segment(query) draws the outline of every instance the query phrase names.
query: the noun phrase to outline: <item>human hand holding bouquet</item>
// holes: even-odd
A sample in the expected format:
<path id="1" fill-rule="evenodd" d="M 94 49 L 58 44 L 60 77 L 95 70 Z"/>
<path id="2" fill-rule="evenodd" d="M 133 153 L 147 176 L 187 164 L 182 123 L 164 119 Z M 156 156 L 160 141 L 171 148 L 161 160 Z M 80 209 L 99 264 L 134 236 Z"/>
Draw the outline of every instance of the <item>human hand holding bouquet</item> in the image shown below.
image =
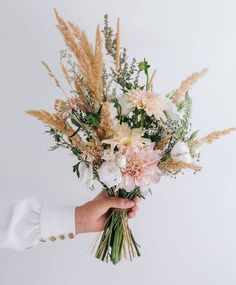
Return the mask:
<path id="1" fill-rule="evenodd" d="M 132 200 L 127 199 L 123 199 L 119 197 L 109 197 L 106 191 L 103 191 L 92 200 L 76 208 L 75 213 L 75 220 L 76 234 L 82 233 L 95 232 L 99 232 L 104 230 L 105 225 L 110 213 L 111 209 L 119 209 L 126 210 L 129 218 L 133 218 L 138 210 L 138 205 L 140 200 L 137 196 Z"/>
<path id="2" fill-rule="evenodd" d="M 26 112 L 49 126 L 48 132 L 55 139 L 55 145 L 52 150 L 62 147 L 68 149 L 75 156 L 76 160 L 73 170 L 83 182 L 87 183 L 88 188 L 92 188 L 95 180 L 99 181 L 109 197 L 119 197 L 130 200 L 146 197 L 152 183 L 158 183 L 162 175 L 174 176 L 186 169 L 190 169 L 196 172 L 202 170 L 198 164 L 201 146 L 212 142 L 220 137 L 236 130 L 232 128 L 214 132 L 200 139 L 197 131 L 191 132 L 190 123 L 192 101 L 188 91 L 196 81 L 206 74 L 207 70 L 194 73 L 181 83 L 179 88 L 164 96 L 155 93 L 152 86 L 156 71 L 150 73 L 150 66 L 146 59 L 140 62 L 135 59 L 129 62 L 127 56 L 126 49 L 120 46 L 120 27 L 118 18 L 116 34 L 109 25 L 107 15 L 105 18 L 103 31 L 105 47 L 107 56 L 111 58 L 111 67 L 104 64 L 102 35 L 99 26 L 97 27 L 95 45 L 90 44 L 85 32 L 72 22 L 65 22 L 56 12 L 57 24 L 68 49 L 61 51 L 60 64 L 62 72 L 70 88 L 70 95 L 66 92 L 47 64 L 43 62 L 48 72 L 65 96 L 65 100 L 55 99 L 55 114 L 43 110 Z M 124 206 L 114 210 L 103 220 L 105 226 L 96 230 L 103 230 L 96 253 L 96 257 L 104 261 L 110 261 L 114 264 L 118 263 L 123 257 L 132 259 L 136 256 L 140 256 L 139 248 L 128 225 L 128 214 Z M 140 77 L 142 73 L 145 77 L 145 81 L 141 82 Z"/>

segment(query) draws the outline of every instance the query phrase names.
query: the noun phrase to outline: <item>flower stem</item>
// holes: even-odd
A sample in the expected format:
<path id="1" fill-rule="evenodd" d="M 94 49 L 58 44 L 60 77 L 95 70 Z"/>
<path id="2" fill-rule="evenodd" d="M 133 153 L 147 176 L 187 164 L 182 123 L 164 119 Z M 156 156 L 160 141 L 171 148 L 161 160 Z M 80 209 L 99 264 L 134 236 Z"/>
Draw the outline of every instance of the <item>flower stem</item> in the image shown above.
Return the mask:
<path id="1" fill-rule="evenodd" d="M 115 209 L 108 218 L 96 252 L 95 257 L 103 261 L 109 262 L 110 261 L 115 265 L 121 261 L 123 257 L 126 258 L 127 250 L 131 260 L 135 257 L 140 255 L 139 246 L 136 242 L 128 224 L 128 216 L 127 211 L 119 210 Z M 115 192 L 111 189 L 107 189 L 109 196 L 117 196 L 122 197 L 128 199 L 132 199 L 136 196 L 141 196 L 140 192 L 138 187 L 131 192 L 127 192 L 120 188 L 118 192 Z"/>

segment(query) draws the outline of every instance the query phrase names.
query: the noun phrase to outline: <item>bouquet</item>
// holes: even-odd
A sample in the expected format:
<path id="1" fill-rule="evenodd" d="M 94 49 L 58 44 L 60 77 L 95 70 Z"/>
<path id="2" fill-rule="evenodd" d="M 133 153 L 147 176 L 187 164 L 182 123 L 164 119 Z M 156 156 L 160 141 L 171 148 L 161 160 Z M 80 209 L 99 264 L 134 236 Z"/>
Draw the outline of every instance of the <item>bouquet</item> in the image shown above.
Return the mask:
<path id="1" fill-rule="evenodd" d="M 49 127 L 47 131 L 55 140 L 54 150 L 60 147 L 68 149 L 75 157 L 76 162 L 73 166 L 73 170 L 82 181 L 87 183 L 88 188 L 94 189 L 94 181 L 98 180 L 110 196 L 116 196 L 128 199 L 132 199 L 137 196 L 145 199 L 150 189 L 151 184 L 159 182 L 161 176 L 167 175 L 173 178 L 187 168 L 195 172 L 202 170 L 199 164 L 200 150 L 205 144 L 209 144 L 222 136 L 236 130 L 231 128 L 213 132 L 203 137 L 199 137 L 199 131 L 191 131 L 191 116 L 192 100 L 188 92 L 193 84 L 207 73 L 206 69 L 194 73 L 181 83 L 179 87 L 165 96 L 159 95 L 153 91 L 153 82 L 155 78 L 156 71 L 150 72 L 150 63 L 145 59 L 139 61 L 135 59 L 129 60 L 126 49 L 120 46 L 120 21 L 117 19 L 117 27 L 115 33 L 109 24 L 107 14 L 104 18 L 104 26 L 101 32 L 99 25 L 96 31 L 95 45 L 91 44 L 85 31 L 70 21 L 65 22 L 55 10 L 57 25 L 68 48 L 60 52 L 60 65 L 62 73 L 69 86 L 69 91 L 65 90 L 48 65 L 42 62 L 58 88 L 62 91 L 64 99 L 55 99 L 55 110 L 52 114 L 43 110 L 31 110 L 26 112 L 41 121 Z M 128 216 L 126 211 L 116 209 L 111 212 L 107 221 L 95 254 L 98 259 L 116 264 L 124 257 L 132 259 L 140 254 L 140 249 L 128 224 Z"/>

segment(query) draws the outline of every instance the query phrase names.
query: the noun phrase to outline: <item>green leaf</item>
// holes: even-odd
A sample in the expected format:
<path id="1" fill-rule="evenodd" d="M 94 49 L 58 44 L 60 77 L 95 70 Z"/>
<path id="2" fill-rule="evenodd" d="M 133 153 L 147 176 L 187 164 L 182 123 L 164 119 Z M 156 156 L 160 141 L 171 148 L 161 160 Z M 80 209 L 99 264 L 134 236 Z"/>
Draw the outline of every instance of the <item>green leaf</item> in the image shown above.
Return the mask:
<path id="1" fill-rule="evenodd" d="M 71 138 L 77 134 L 79 132 L 80 128 L 76 128 L 78 129 L 69 137 Z"/>
<path id="2" fill-rule="evenodd" d="M 176 104 L 176 106 L 178 111 L 180 111 L 184 109 L 185 105 L 185 101 L 183 101 Z"/>
<path id="3" fill-rule="evenodd" d="M 49 151 L 53 151 L 59 148 L 59 145 L 54 145 L 56 146 L 52 146 L 49 150 Z"/>
<path id="4" fill-rule="evenodd" d="M 91 126 L 98 126 L 100 122 L 100 115 L 96 113 L 88 113 L 87 116 L 86 121 L 87 119 L 87 123 Z"/>
<path id="5" fill-rule="evenodd" d="M 118 119 L 121 121 L 122 119 L 122 108 L 120 104 L 119 103 L 118 99 L 117 98 L 113 98 L 115 99 L 112 99 L 112 103 L 114 103 L 114 106 L 117 110 Z"/>
<path id="6" fill-rule="evenodd" d="M 190 137 L 189 140 L 193 140 L 198 136 L 199 132 L 199 130 L 197 130 L 193 132 Z"/>
<path id="7" fill-rule="evenodd" d="M 81 126 L 81 125 L 76 119 L 72 118 L 71 117 L 71 122 L 76 126 L 80 128 Z"/>
<path id="8" fill-rule="evenodd" d="M 73 172 L 75 172 L 76 173 L 78 178 L 80 178 L 79 167 L 79 166 L 81 162 L 79 162 L 73 166 Z"/>
<path id="9" fill-rule="evenodd" d="M 129 90 L 133 89 L 133 84 L 129 82 L 126 82 L 125 87 Z"/>

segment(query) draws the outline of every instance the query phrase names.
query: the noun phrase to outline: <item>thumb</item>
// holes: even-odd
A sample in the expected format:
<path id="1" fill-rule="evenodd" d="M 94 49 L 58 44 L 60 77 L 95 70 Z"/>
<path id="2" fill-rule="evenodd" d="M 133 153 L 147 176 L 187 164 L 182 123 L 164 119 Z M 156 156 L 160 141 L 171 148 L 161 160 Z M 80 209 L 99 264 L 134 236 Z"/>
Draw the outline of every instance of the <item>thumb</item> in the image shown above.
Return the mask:
<path id="1" fill-rule="evenodd" d="M 116 197 L 108 197 L 103 200 L 106 200 L 106 205 L 108 209 L 111 208 L 127 209 L 133 207 L 135 205 L 134 201 L 130 201 L 132 200 Z"/>

